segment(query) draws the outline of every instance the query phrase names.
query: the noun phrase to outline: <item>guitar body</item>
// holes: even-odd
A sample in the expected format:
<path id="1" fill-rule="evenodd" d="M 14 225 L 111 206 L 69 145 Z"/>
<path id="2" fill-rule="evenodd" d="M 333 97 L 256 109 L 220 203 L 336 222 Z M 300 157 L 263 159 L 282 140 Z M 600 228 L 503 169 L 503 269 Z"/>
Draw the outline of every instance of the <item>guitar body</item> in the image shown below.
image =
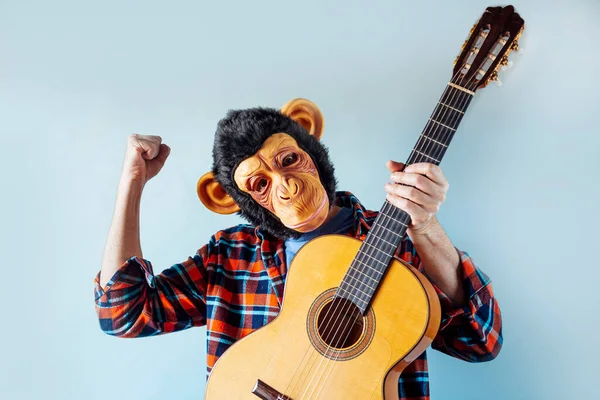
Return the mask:
<path id="1" fill-rule="evenodd" d="M 398 399 L 397 386 L 400 372 L 429 346 L 439 327 L 440 319 L 440 306 L 435 290 L 422 274 L 407 264 L 396 261 L 391 263 L 368 310 L 355 321 L 355 329 L 346 343 L 329 348 L 325 344 L 328 334 L 324 327 L 336 324 L 346 326 L 333 316 L 335 307 L 331 303 L 334 290 L 342 280 L 361 244 L 357 239 L 335 235 L 326 235 L 308 242 L 295 256 L 288 275 L 283 305 L 280 314 L 270 323 L 238 341 L 216 363 L 210 375 L 207 386 L 206 399 L 211 400 L 247 399 L 254 400 L 261 398 L 252 392 L 259 379 L 279 394 L 265 397 L 297 400 L 301 398 L 328 399 Z"/>

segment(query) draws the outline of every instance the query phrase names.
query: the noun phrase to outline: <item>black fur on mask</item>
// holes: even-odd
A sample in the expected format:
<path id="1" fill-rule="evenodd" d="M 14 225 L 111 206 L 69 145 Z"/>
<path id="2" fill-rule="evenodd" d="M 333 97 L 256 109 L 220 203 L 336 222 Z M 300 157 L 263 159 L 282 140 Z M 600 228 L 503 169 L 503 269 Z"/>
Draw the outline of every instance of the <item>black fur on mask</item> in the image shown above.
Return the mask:
<path id="1" fill-rule="evenodd" d="M 320 179 L 329 199 L 330 207 L 334 204 L 336 185 L 333 166 L 329 158 L 328 151 L 316 138 L 311 135 L 297 122 L 275 109 L 267 108 L 252 108 L 241 110 L 231 110 L 218 124 L 215 136 L 213 151 L 213 164 L 212 171 L 215 178 L 240 207 L 240 215 L 256 226 L 260 225 L 262 229 L 271 235 L 282 239 L 298 237 L 301 233 L 291 229 L 282 224 L 279 218 L 256 202 L 250 195 L 240 190 L 234 180 L 234 171 L 242 161 L 253 155 L 260 149 L 267 138 L 276 133 L 286 133 L 295 139 L 300 148 L 309 154 L 317 168 Z"/>

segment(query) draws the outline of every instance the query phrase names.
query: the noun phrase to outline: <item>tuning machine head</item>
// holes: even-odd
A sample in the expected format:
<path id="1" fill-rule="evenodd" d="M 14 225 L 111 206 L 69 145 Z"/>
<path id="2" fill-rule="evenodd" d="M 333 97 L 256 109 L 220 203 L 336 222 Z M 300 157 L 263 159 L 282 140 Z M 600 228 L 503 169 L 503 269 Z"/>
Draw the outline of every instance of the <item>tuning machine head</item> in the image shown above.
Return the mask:
<path id="1" fill-rule="evenodd" d="M 488 7 L 476 25 L 471 29 L 469 37 L 463 45 L 459 56 L 454 62 L 452 79 L 464 83 L 468 89 L 474 92 L 478 89 L 483 88 L 492 81 L 501 87 L 502 83 L 498 77 L 498 71 L 510 68 L 514 62 L 508 60 L 508 55 L 513 51 L 522 52 L 518 42 L 524 27 L 524 22 L 511 5 L 504 7 Z"/>
<path id="2" fill-rule="evenodd" d="M 497 86 L 501 87 L 503 84 L 501 80 L 499 78 L 498 73 L 499 72 L 495 71 L 490 75 L 489 80 L 489 81 L 493 81 Z"/>
<path id="3" fill-rule="evenodd" d="M 506 54 L 502 59 L 500 63 L 501 67 L 499 68 L 502 70 L 506 70 L 512 67 L 513 66 L 513 62 L 508 60 L 508 56 Z"/>

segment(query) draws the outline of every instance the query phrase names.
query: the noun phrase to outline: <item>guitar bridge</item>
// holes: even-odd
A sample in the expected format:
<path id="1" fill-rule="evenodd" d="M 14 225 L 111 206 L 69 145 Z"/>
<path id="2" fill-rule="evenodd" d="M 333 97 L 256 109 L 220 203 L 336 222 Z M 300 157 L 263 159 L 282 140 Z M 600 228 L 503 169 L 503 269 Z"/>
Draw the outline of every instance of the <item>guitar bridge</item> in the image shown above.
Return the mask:
<path id="1" fill-rule="evenodd" d="M 260 380 L 257 380 L 256 384 L 252 390 L 252 393 L 258 397 L 264 400 L 292 400 L 291 398 L 280 393 L 278 391 L 267 384 Z"/>

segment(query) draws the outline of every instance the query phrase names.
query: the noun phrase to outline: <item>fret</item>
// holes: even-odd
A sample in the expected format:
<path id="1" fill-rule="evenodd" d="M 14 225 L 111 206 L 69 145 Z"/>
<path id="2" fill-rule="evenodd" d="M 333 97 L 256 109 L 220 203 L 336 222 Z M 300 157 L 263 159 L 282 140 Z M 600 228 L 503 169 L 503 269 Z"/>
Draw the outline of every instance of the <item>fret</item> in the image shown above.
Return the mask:
<path id="1" fill-rule="evenodd" d="M 382 273 L 382 272 L 362 261 L 355 259 L 351 265 L 347 273 L 347 275 L 354 277 L 355 276 L 350 274 L 351 271 L 354 270 L 361 274 L 361 276 L 365 276 L 371 279 L 372 280 L 376 280 L 375 278 L 370 276 L 368 272 L 364 270 L 362 270 L 354 266 L 354 262 L 357 262 L 365 266 L 370 269 L 376 273 L 381 277 Z"/>
<path id="2" fill-rule="evenodd" d="M 342 291 L 343 290 L 351 296 L 351 298 L 345 297 L 353 302 L 356 299 L 360 300 L 366 303 L 368 303 L 366 299 L 370 298 L 370 294 L 363 292 L 358 289 L 355 288 L 347 282 L 344 282 L 344 285 L 352 287 L 350 288 L 342 288 Z M 363 298 L 362 294 L 366 296 L 366 298 Z M 352 291 L 357 289 L 357 292 Z"/>
<path id="3" fill-rule="evenodd" d="M 341 290 L 347 293 L 350 297 L 342 296 L 341 297 L 345 298 L 353 302 L 356 300 L 359 300 L 364 303 L 365 306 L 368 305 L 368 301 L 359 297 L 356 296 L 356 294 L 352 293 L 340 286 L 338 289 L 339 292 Z"/>
<path id="4" fill-rule="evenodd" d="M 420 140 L 420 143 L 413 150 L 418 152 L 423 153 L 429 158 L 434 160 L 441 159 L 447 148 L 447 146 L 440 145 L 434 141 Z M 418 157 L 424 158 L 417 153 L 412 154 L 411 162 L 412 161 L 416 162 Z M 435 161 L 427 160 L 423 161 L 435 163 Z M 443 141 L 443 138 L 439 139 Z M 448 132 L 447 130 L 444 131 Z"/>
<path id="5" fill-rule="evenodd" d="M 447 108 L 451 109 L 459 113 L 464 115 L 464 112 L 460 110 L 446 104 L 442 102 L 438 102 L 438 104 L 442 104 L 441 105 L 446 107 Z"/>
<path id="6" fill-rule="evenodd" d="M 356 263 L 361 264 L 365 267 L 371 270 L 377 274 L 381 277 L 382 273 L 381 271 L 377 269 L 365 262 L 357 259 L 353 260 L 353 264 Z M 353 269 L 357 271 L 363 275 L 368 277 L 373 280 L 376 280 L 368 274 L 366 270 L 362 269 L 362 270 L 356 267 L 351 264 L 349 271 Z"/>
<path id="7" fill-rule="evenodd" d="M 449 106 L 457 110 L 462 111 L 462 114 L 458 113 L 451 113 L 455 115 L 463 116 L 473 96 L 466 94 L 462 91 L 451 86 L 448 86 L 446 91 L 445 91 L 440 99 L 440 102 Z"/>
<path id="8" fill-rule="evenodd" d="M 356 281 L 357 281 L 359 285 L 363 285 L 367 287 L 372 290 L 375 290 L 376 288 L 369 285 L 354 277 L 350 275 L 346 275 L 351 277 Z M 349 285 L 359 290 L 365 294 L 367 294 L 367 293 L 356 287 L 347 280 L 345 278 L 344 282 Z"/>
<path id="9" fill-rule="evenodd" d="M 413 151 L 422 155 L 437 162 L 438 163 L 440 163 L 440 161 L 424 153 L 418 151 L 414 149 L 413 150 Z"/>
<path id="10" fill-rule="evenodd" d="M 423 134 L 419 135 L 423 137 L 427 140 L 429 140 L 435 142 L 436 144 L 444 147 L 447 148 L 448 146 L 440 142 L 439 142 L 432 138 L 426 135 Z"/>
<path id="11" fill-rule="evenodd" d="M 379 213 L 382 215 L 406 227 L 408 227 L 408 225 L 382 212 L 383 213 Z"/>
<path id="12" fill-rule="evenodd" d="M 400 236 L 399 234 L 394 231 L 391 230 L 380 224 L 376 226 L 379 227 L 380 227 L 390 232 L 398 237 L 399 236 Z M 390 243 L 389 241 L 388 243 Z"/>
<path id="13" fill-rule="evenodd" d="M 464 115 L 447 107 L 437 106 L 430 118 L 431 119 L 436 122 L 444 125 L 451 129 L 455 130 L 458 126 Z M 461 95 L 457 98 L 450 95 L 445 99 L 441 102 L 444 104 L 452 103 L 455 107 L 454 108 L 457 109 L 456 107 L 461 107 L 465 96 Z M 426 125 L 426 130 L 428 128 Z M 447 140 L 442 140 L 445 142 Z"/>
<path id="14" fill-rule="evenodd" d="M 361 276 L 365 276 L 367 277 L 378 284 L 379 282 L 379 280 L 374 278 L 363 272 L 362 272 L 353 266 L 351 264 L 350 270 L 354 270 L 362 274 L 361 275 Z M 383 273 L 371 267 L 367 264 L 361 261 L 356 260 L 358 261 L 357 262 L 362 264 L 374 271 L 381 276 L 382 274 Z"/>
<path id="15" fill-rule="evenodd" d="M 453 131 L 456 131 L 456 129 L 446 125 L 438 121 L 431 118 L 429 118 L 429 120 Z"/>
<path id="16" fill-rule="evenodd" d="M 376 261 L 385 266 L 387 266 L 387 264 L 380 260 L 371 256 L 372 255 L 367 255 L 369 254 L 362 252 L 364 251 L 359 250 L 359 254 L 362 254 L 367 256 L 371 258 Z"/>
<path id="17" fill-rule="evenodd" d="M 363 244 L 373 248 L 389 256 L 390 254 L 369 243 L 365 240 L 363 243 Z M 392 245 L 390 246 L 394 247 L 394 245 L 390 243 L 387 244 Z"/>
<path id="18" fill-rule="evenodd" d="M 449 138 L 454 132 L 459 123 L 462 116 L 455 113 L 448 113 L 444 114 L 440 112 L 432 115 L 423 131 L 430 136 L 439 141 L 445 144 L 449 143 Z"/>
<path id="19" fill-rule="evenodd" d="M 384 239 L 375 235 L 374 231 L 371 235 L 375 237 L 377 239 L 387 243 L 393 246 L 397 246 L 395 244 Z M 371 230 L 370 232 L 372 232 L 374 230 L 375 226 L 375 223 L 374 226 Z M 365 243 L 369 238 L 368 236 L 366 241 L 365 239 Z M 376 226 L 379 227 L 379 226 L 380 225 Z"/>

